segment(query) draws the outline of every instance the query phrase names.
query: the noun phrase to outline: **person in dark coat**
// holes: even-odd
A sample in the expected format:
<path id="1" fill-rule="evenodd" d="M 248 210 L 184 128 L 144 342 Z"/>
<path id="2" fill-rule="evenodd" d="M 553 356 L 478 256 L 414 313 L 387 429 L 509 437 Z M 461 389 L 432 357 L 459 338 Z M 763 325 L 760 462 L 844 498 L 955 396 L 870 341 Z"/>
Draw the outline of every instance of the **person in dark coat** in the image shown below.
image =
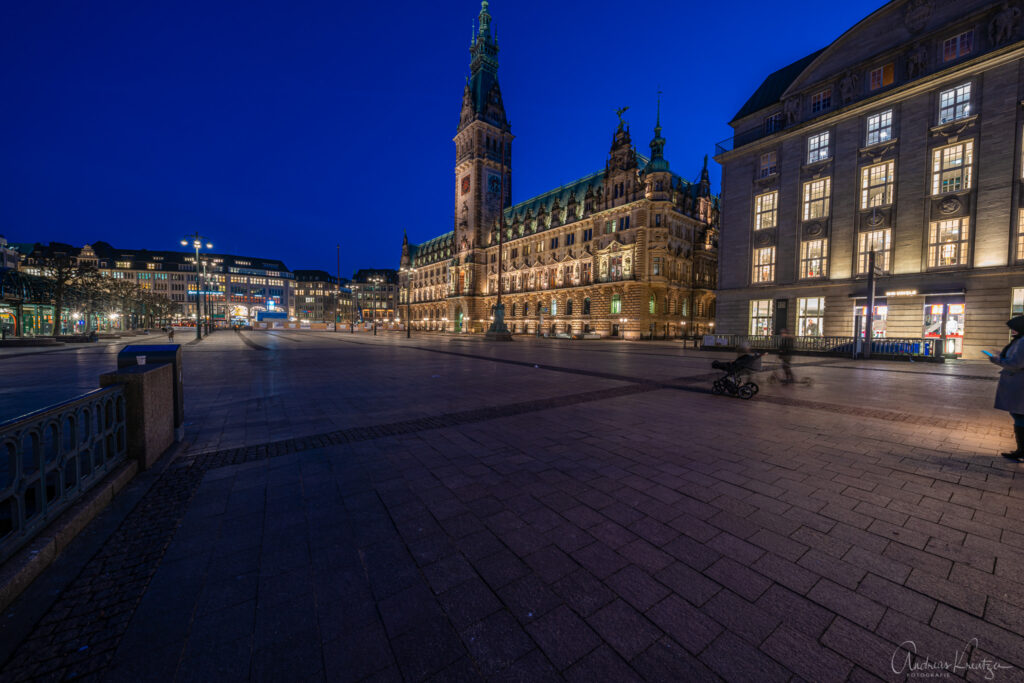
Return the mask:
<path id="1" fill-rule="evenodd" d="M 1016 446 L 1015 451 L 1002 453 L 1003 457 L 1019 461 L 1024 459 L 1024 315 L 1011 318 L 1006 324 L 1011 330 L 1013 335 L 1010 341 L 1002 350 L 998 356 L 991 356 L 989 360 L 1002 368 L 999 378 L 994 405 L 996 409 L 1008 411 L 1014 419 L 1014 431 Z"/>

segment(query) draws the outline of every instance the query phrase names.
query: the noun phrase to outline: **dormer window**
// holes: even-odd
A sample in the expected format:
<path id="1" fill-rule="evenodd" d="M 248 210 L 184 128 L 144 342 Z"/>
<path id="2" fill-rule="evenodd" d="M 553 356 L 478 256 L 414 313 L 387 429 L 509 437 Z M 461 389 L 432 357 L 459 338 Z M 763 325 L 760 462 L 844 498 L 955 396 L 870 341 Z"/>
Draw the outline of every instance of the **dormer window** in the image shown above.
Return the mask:
<path id="1" fill-rule="evenodd" d="M 943 61 L 948 62 L 970 54 L 973 48 L 973 29 L 959 34 L 943 41 Z"/>
<path id="2" fill-rule="evenodd" d="M 764 133 L 767 135 L 782 129 L 782 113 L 780 112 L 770 115 L 764 119 Z"/>
<path id="3" fill-rule="evenodd" d="M 894 63 L 889 63 L 881 67 L 875 69 L 870 72 L 869 79 L 869 86 L 872 91 L 891 85 L 894 81 Z"/>
<path id="4" fill-rule="evenodd" d="M 811 113 L 814 114 L 820 113 L 828 110 L 831 106 L 832 92 L 832 88 L 827 88 L 814 94 L 811 99 Z"/>

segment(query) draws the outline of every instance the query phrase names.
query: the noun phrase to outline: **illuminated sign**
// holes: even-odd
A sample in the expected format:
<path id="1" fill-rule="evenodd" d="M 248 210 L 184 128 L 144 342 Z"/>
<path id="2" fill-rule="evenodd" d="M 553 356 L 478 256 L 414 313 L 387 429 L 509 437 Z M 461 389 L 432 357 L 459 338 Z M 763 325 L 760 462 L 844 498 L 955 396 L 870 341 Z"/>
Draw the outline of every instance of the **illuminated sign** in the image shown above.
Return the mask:
<path id="1" fill-rule="evenodd" d="M 886 297 L 916 296 L 919 292 L 916 290 L 892 290 L 886 292 Z"/>

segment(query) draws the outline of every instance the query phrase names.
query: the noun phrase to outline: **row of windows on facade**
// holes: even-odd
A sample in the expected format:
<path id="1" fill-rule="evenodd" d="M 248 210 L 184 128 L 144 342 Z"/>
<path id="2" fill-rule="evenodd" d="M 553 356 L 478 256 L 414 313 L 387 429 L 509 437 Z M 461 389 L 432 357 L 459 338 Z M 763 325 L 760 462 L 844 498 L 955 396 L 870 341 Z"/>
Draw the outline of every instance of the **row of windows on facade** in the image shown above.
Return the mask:
<path id="1" fill-rule="evenodd" d="M 603 234 L 609 234 L 630 229 L 631 225 L 630 216 L 620 217 L 620 218 L 605 220 Z M 560 246 L 570 246 L 576 243 L 577 233 L 569 233 L 559 237 L 552 237 L 549 241 L 550 249 L 556 249 Z M 582 244 L 593 240 L 594 228 L 588 228 L 579 233 Z M 536 242 L 536 252 L 543 252 L 545 243 L 543 239 Z M 662 214 L 655 214 L 655 225 L 659 227 L 662 225 Z M 524 257 L 530 253 L 531 245 L 526 245 L 522 248 Z M 516 237 L 511 229 L 507 229 L 506 236 L 510 240 Z M 517 258 L 519 249 L 518 246 L 511 251 L 512 258 Z M 496 254 L 491 254 L 491 262 L 496 261 Z"/>
<path id="2" fill-rule="evenodd" d="M 972 30 L 957 34 L 944 40 L 942 46 L 942 59 L 943 63 L 951 62 L 972 54 L 974 47 L 974 34 Z M 890 62 L 868 70 L 867 84 L 870 92 L 874 92 L 891 85 L 895 82 L 895 62 Z M 833 103 L 833 87 L 826 87 L 812 94 L 810 100 L 811 115 L 817 115 L 831 110 Z M 763 126 L 765 133 L 769 134 L 782 129 L 783 125 L 783 113 L 779 112 L 765 117 Z M 940 123 L 946 123 L 940 115 Z"/>
<path id="3" fill-rule="evenodd" d="M 974 147 L 973 139 L 934 149 L 929 193 L 933 196 L 970 190 L 973 181 Z M 891 205 L 895 198 L 895 162 L 890 160 L 860 168 L 859 206 L 862 211 Z M 806 221 L 825 219 L 829 216 L 832 193 L 831 178 L 827 176 L 803 183 L 802 191 L 801 220 Z M 753 226 L 755 231 L 777 227 L 778 221 L 779 191 L 773 190 L 755 196 Z"/>
<path id="4" fill-rule="evenodd" d="M 825 297 L 797 298 L 797 336 L 806 337 L 823 337 L 823 328 L 825 305 Z M 769 336 L 774 334 L 775 316 L 775 302 L 770 299 L 750 300 L 749 309 L 749 334 L 755 336 Z M 1024 314 L 1024 288 L 1012 288 L 1010 312 L 1011 317 Z M 884 322 L 887 312 L 887 305 L 877 305 L 873 311 L 873 317 Z M 854 304 L 853 316 L 867 317 L 867 307 L 860 304 Z M 964 311 L 964 304 L 950 304 L 950 314 L 962 315 Z M 875 336 L 883 336 L 885 327 L 880 335 L 876 326 Z"/>
<path id="5" fill-rule="evenodd" d="M 940 93 L 939 108 L 939 123 L 943 124 L 967 118 L 971 115 L 971 83 L 966 83 Z M 893 140 L 893 112 L 891 109 L 868 116 L 865 123 L 865 148 Z M 824 131 L 806 137 L 806 164 L 812 164 L 828 160 L 832 157 L 831 131 Z M 758 177 L 765 178 L 778 173 L 778 154 L 773 150 L 761 154 L 759 162 Z"/>
<path id="6" fill-rule="evenodd" d="M 665 296 L 660 309 L 662 314 L 669 315 L 674 314 L 684 316 L 688 316 L 688 300 L 681 299 L 674 302 L 674 311 L 672 301 Z M 574 314 L 574 299 L 566 299 L 564 311 L 559 312 L 559 303 L 557 299 L 551 299 L 550 305 L 547 310 L 542 312 L 553 316 Z M 511 317 L 519 317 L 520 313 L 524 317 L 530 316 L 531 310 L 529 302 L 524 302 L 520 309 L 518 302 L 513 302 L 509 309 Z M 609 315 L 622 314 L 622 298 L 620 294 L 613 294 L 609 303 Z M 652 293 L 648 300 L 648 313 L 654 315 L 658 314 L 659 309 L 656 297 Z M 581 315 L 591 315 L 591 298 L 583 298 Z M 695 306 L 698 318 L 706 314 L 706 307 L 704 301 L 698 301 Z M 535 314 L 540 315 L 540 310 L 534 309 Z"/>
<path id="7" fill-rule="evenodd" d="M 967 266 L 968 261 L 970 218 L 956 218 L 932 222 L 929 227 L 926 260 L 926 268 L 933 269 Z M 875 265 L 886 273 L 891 272 L 892 254 L 892 234 L 891 227 L 859 232 L 857 240 L 856 263 L 855 274 L 860 275 L 868 273 L 870 254 L 875 253 Z M 798 279 L 820 279 L 828 277 L 829 263 L 829 240 L 825 238 L 800 241 Z M 776 246 L 756 248 L 753 252 L 752 283 L 757 284 L 772 284 L 776 279 Z M 1024 258 L 1024 235 L 1018 237 L 1016 252 L 1018 260 Z"/>

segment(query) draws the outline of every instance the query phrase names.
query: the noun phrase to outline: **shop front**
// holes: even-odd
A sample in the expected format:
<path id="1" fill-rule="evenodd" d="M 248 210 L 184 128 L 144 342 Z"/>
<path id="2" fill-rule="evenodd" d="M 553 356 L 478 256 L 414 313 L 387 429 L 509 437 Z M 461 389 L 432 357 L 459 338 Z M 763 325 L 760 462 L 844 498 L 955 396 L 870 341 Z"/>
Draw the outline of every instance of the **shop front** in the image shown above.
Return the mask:
<path id="1" fill-rule="evenodd" d="M 914 290 L 890 292 L 875 299 L 871 315 L 871 333 L 873 339 L 921 339 L 930 355 L 940 354 L 949 357 L 962 357 L 966 315 L 965 296 L 963 292 L 942 294 L 923 294 Z M 853 306 L 853 328 L 857 336 L 863 339 L 867 333 L 868 321 L 867 299 L 859 296 Z"/>

